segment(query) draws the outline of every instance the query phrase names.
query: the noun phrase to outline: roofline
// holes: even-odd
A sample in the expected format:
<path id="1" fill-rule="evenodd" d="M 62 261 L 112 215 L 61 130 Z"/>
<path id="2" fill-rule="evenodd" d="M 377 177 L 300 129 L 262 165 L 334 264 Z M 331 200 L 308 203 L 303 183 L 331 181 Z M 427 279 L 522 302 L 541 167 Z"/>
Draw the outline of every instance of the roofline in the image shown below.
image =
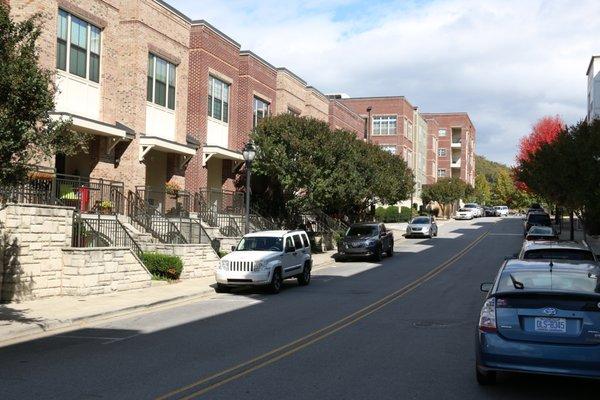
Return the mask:
<path id="1" fill-rule="evenodd" d="M 351 97 L 344 99 L 339 99 L 344 101 L 355 100 L 364 100 L 371 99 L 375 100 L 382 99 L 402 99 L 407 101 L 405 96 L 369 96 L 365 97 Z"/>
<path id="2" fill-rule="evenodd" d="M 316 93 L 322 97 L 328 102 L 329 102 L 329 98 L 321 92 L 316 88 L 312 86 L 306 86 L 306 90 L 312 91 Z"/>
<path id="3" fill-rule="evenodd" d="M 288 74 L 293 78 L 297 80 L 306 86 L 307 86 L 307 82 L 291 71 L 285 67 L 277 67 L 276 70 L 279 71 L 284 72 Z"/>
<path id="4" fill-rule="evenodd" d="M 175 14 L 187 22 L 191 24 L 192 22 L 191 18 L 190 18 L 182 12 L 177 9 L 163 0 L 154 0 L 156 3 L 162 6 Z"/>
<path id="5" fill-rule="evenodd" d="M 219 35 L 221 37 L 236 47 L 240 48 L 241 46 L 239 43 L 221 31 L 205 20 L 201 19 L 202 20 L 192 20 L 191 22 L 191 26 L 203 26 L 208 28 Z"/>
<path id="6" fill-rule="evenodd" d="M 357 113 L 348 107 L 347 105 L 343 104 L 343 102 L 339 101 L 341 99 L 329 99 L 330 101 L 330 103 L 335 103 L 337 104 L 345 110 L 350 113 L 354 115 L 359 119 L 363 121 L 364 121 L 364 118 L 360 116 L 361 115 Z"/>
<path id="7" fill-rule="evenodd" d="M 596 58 L 600 58 L 600 55 L 594 55 L 592 56 L 591 56 L 586 73 L 586 76 L 589 75 L 589 72 L 592 65 L 594 59 Z"/>
<path id="8" fill-rule="evenodd" d="M 242 50 L 239 52 L 240 56 L 248 56 L 252 57 L 266 66 L 276 72 L 277 68 L 259 56 L 255 53 L 249 50 Z"/>
<path id="9" fill-rule="evenodd" d="M 466 116 L 474 130 L 476 130 L 475 124 L 474 124 L 469 115 L 467 112 L 443 112 L 441 113 L 422 113 L 420 114 L 424 116 L 425 119 L 427 115 L 428 116 L 432 117 L 439 116 L 445 116 L 462 115 Z"/>

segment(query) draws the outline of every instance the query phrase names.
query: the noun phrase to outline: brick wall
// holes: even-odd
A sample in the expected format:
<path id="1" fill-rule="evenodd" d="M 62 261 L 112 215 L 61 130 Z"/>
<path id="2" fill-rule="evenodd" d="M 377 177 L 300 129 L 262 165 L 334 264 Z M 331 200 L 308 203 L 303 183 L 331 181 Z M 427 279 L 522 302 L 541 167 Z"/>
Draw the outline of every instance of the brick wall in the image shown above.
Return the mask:
<path id="1" fill-rule="evenodd" d="M 357 138 L 361 140 L 364 138 L 365 128 L 365 119 L 336 99 L 334 99 L 329 101 L 329 124 L 332 130 L 343 129 L 356 133 Z"/>
<path id="2" fill-rule="evenodd" d="M 71 245 L 73 213 L 73 209 L 67 207 L 47 206 L 19 205 L 10 204 L 0 211 L 0 300 L 5 301 L 16 301 L 61 295 L 62 282 L 62 249 Z"/>
<path id="3" fill-rule="evenodd" d="M 326 122 L 328 122 L 329 118 L 329 101 L 326 96 L 325 96 L 316 89 L 312 87 L 306 87 L 306 100 L 305 111 L 304 115 Z"/>
<path id="4" fill-rule="evenodd" d="M 306 98 L 306 82 L 292 73 L 288 70 L 284 68 L 277 68 L 277 96 L 275 114 L 287 113 L 290 109 L 301 115 L 305 114 Z"/>
<path id="5" fill-rule="evenodd" d="M 431 184 L 437 182 L 437 174 L 438 162 L 437 147 L 438 149 L 437 141 L 437 137 L 438 133 L 439 125 L 435 119 L 427 119 L 428 132 L 427 133 L 427 154 L 426 161 L 427 165 L 426 170 L 427 184 Z"/>
<path id="6" fill-rule="evenodd" d="M 146 288 L 151 286 L 151 275 L 142 263 L 129 248 L 69 248 L 62 250 L 62 295 L 84 296 L 88 295 L 107 294 L 112 292 Z"/>
<path id="7" fill-rule="evenodd" d="M 254 96 L 269 103 L 270 111 L 273 112 L 277 109 L 277 94 L 276 90 L 277 80 L 277 72 L 275 68 L 267 64 L 251 52 L 243 52 L 240 54 L 239 71 L 239 83 L 240 87 L 238 99 L 239 103 L 238 131 L 233 133 L 233 137 L 231 141 L 231 148 L 235 150 L 241 151 L 249 139 L 249 135 L 253 128 L 253 106 Z"/>
<path id="8" fill-rule="evenodd" d="M 236 134 L 238 130 L 239 106 L 239 56 L 240 46 L 207 24 L 199 23 L 192 26 L 190 38 L 190 71 L 187 106 L 188 110 L 187 127 L 188 132 L 202 145 L 206 143 L 208 111 L 207 101 L 208 97 L 208 77 L 212 75 L 230 84 L 229 120 L 228 124 L 229 134 L 229 147 L 237 145 L 240 140 Z M 207 171 L 203 165 L 203 154 L 200 150 L 188 165 L 185 175 L 185 181 L 186 189 L 194 192 L 207 186 Z M 225 185 L 232 186 L 232 180 L 228 179 Z"/>
<path id="9" fill-rule="evenodd" d="M 451 146 L 452 138 L 452 128 L 459 128 L 461 131 L 461 144 L 460 153 L 461 165 L 460 169 L 456 169 L 458 174 L 452 172 L 452 176 L 457 176 L 469 184 L 474 185 L 475 173 L 475 146 L 476 130 L 467 113 L 430 113 L 422 115 L 427 119 L 434 119 L 439 125 L 438 129 L 446 129 L 446 136 L 438 136 L 438 144 L 439 148 L 445 148 L 447 152 L 447 157 L 438 157 L 438 168 L 442 168 L 447 170 L 449 175 L 452 170 L 451 166 L 452 150 Z"/>

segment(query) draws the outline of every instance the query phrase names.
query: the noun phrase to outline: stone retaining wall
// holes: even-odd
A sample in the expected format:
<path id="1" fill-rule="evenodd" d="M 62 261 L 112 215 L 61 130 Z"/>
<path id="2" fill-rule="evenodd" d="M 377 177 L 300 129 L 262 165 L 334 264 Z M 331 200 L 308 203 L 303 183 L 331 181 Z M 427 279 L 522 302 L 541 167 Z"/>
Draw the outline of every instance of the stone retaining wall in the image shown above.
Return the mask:
<path id="1" fill-rule="evenodd" d="M 142 251 L 147 252 L 153 252 L 177 256 L 181 258 L 183 263 L 183 269 L 180 279 L 186 279 L 211 276 L 219 260 L 218 256 L 210 245 L 206 244 L 174 244 L 152 243 L 142 244 Z"/>
<path id="2" fill-rule="evenodd" d="M 74 208 L 53 206 L 14 204 L 7 204 L 0 212 L 0 300 L 5 302 L 61 295 L 62 277 L 62 248 L 71 245 L 73 214 Z"/>
<path id="3" fill-rule="evenodd" d="M 128 247 L 105 247 L 103 248 L 69 248 L 63 249 L 62 261 L 63 265 L 63 273 L 62 294 L 80 296 L 112 293 L 111 292 L 145 288 L 151 286 L 151 275 L 142 263 Z"/>

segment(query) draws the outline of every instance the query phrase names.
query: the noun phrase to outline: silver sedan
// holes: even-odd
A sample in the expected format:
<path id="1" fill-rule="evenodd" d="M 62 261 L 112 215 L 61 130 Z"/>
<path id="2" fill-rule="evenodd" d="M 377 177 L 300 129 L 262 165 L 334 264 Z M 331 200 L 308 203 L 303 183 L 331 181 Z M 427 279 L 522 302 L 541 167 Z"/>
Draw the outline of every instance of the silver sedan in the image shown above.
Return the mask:
<path id="1" fill-rule="evenodd" d="M 436 223 L 434 217 L 430 216 L 420 216 L 413 219 L 408 225 L 406 231 L 406 237 L 426 237 L 430 238 L 434 237 L 438 235 L 438 228 Z"/>

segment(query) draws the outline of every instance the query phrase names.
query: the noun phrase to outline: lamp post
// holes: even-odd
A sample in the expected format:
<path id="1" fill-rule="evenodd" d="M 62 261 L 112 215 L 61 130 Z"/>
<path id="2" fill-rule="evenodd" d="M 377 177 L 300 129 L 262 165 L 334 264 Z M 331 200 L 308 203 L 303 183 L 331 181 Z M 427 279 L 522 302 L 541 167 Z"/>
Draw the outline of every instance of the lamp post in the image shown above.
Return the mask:
<path id="1" fill-rule="evenodd" d="M 371 116 L 372 106 L 368 106 L 366 110 L 368 114 L 367 125 L 366 140 L 369 144 L 371 140 Z"/>
<path id="2" fill-rule="evenodd" d="M 245 162 L 246 172 L 246 193 L 245 216 L 245 234 L 249 233 L 249 227 L 250 205 L 250 189 L 251 169 L 251 165 L 256 155 L 256 150 L 251 140 L 245 146 L 242 153 Z"/>

